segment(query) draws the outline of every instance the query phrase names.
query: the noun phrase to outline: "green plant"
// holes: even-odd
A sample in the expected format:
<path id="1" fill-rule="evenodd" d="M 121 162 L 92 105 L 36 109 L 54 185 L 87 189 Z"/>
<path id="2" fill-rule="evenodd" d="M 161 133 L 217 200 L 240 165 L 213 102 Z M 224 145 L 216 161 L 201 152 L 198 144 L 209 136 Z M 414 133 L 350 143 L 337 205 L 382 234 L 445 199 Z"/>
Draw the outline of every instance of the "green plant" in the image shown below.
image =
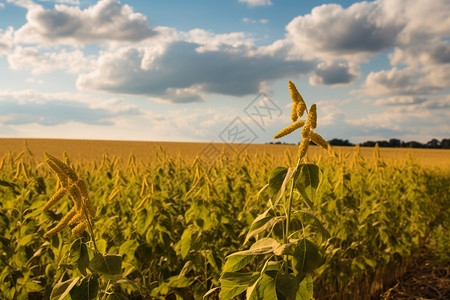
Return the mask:
<path id="1" fill-rule="evenodd" d="M 95 240 L 95 236 L 93 230 L 93 219 L 95 216 L 95 209 L 90 202 L 88 189 L 84 181 L 80 179 L 70 166 L 52 155 L 45 153 L 45 162 L 58 178 L 59 189 L 51 199 L 44 206 L 43 210 L 47 211 L 67 194 L 70 195 L 75 205 L 59 222 L 55 227 L 45 233 L 44 237 L 51 237 L 62 231 L 65 226 L 78 224 L 72 230 L 73 235 L 80 235 L 87 227 L 89 234 L 91 243 L 84 237 L 79 238 L 72 242 L 69 250 L 66 254 L 65 258 L 78 269 L 80 275 L 74 278 L 67 279 L 67 273 L 63 273 L 59 280 L 54 286 L 50 296 L 50 300 L 63 300 L 68 294 L 74 300 L 83 300 L 96 299 L 101 291 L 101 283 L 105 285 L 102 299 L 125 299 L 127 298 L 115 290 L 115 283 L 121 279 L 122 267 L 122 256 L 114 254 L 106 254 L 100 253 Z M 69 264 L 68 269 L 72 266 Z"/>
<path id="2" fill-rule="evenodd" d="M 294 123 L 281 131 L 273 137 L 280 138 L 302 127 L 302 140 L 299 147 L 297 162 L 294 167 L 276 167 L 270 174 L 269 181 L 267 185 L 261 189 L 258 196 L 268 198 L 267 204 L 268 208 L 254 219 L 246 236 L 244 244 L 252 243 L 248 250 L 240 251 L 228 255 L 221 273 L 219 298 L 224 299 L 231 299 L 246 291 L 246 299 L 311 299 L 313 295 L 313 282 L 311 273 L 322 264 L 322 257 L 316 244 L 308 233 L 306 219 L 312 219 L 325 240 L 330 236 L 318 218 L 310 211 L 316 201 L 316 191 L 320 185 L 322 174 L 317 165 L 304 163 L 305 156 L 309 145 L 311 141 L 328 150 L 329 146 L 322 137 L 313 131 L 317 125 L 316 104 L 312 105 L 309 112 L 304 101 L 293 83 L 289 81 L 289 86 L 293 103 L 291 119 Z M 297 121 L 306 111 L 307 119 Z M 218 287 L 209 291 L 205 296 L 215 293 Z M 252 262 L 254 267 L 248 266 Z"/>

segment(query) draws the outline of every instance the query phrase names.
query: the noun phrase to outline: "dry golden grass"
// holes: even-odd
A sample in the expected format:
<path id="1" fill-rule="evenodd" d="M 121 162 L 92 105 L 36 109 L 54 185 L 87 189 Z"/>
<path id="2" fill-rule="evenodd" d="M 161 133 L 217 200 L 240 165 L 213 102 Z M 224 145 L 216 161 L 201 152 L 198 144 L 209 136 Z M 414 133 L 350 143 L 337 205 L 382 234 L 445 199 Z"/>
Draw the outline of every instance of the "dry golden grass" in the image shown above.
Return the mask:
<path id="1" fill-rule="evenodd" d="M 154 142 L 120 141 L 86 140 L 52 139 L 0 139 L 0 158 L 9 151 L 13 153 L 18 153 L 28 148 L 35 157 L 42 157 L 44 152 L 53 153 L 59 155 L 66 151 L 70 158 L 79 162 L 96 160 L 101 162 L 104 152 L 111 156 L 116 156 L 126 163 L 130 154 L 133 153 L 136 159 L 142 161 L 147 162 L 153 160 L 157 151 L 161 147 L 169 154 L 180 154 L 187 159 L 193 159 L 198 155 L 208 157 L 208 152 L 205 152 L 205 148 L 208 147 L 208 143 L 173 142 Z M 423 166 L 428 167 L 438 167 L 446 170 L 450 169 L 450 150 L 442 149 L 385 148 L 380 148 L 381 158 L 387 161 L 401 161 L 406 160 L 410 156 Z M 294 157 L 299 146 L 289 145 L 257 144 L 251 144 L 246 147 L 244 151 L 247 151 L 250 155 L 258 153 L 268 153 L 272 155 L 279 155 L 288 152 Z M 328 154 L 317 146 L 310 146 L 309 157 L 313 159 L 320 155 L 326 155 Z M 352 157 L 354 147 L 334 147 L 336 152 Z M 232 154 L 235 150 L 228 145 L 218 143 L 213 145 L 219 152 L 224 151 Z M 372 158 L 373 154 L 373 148 L 365 147 L 361 147 L 361 153 L 364 158 Z"/>

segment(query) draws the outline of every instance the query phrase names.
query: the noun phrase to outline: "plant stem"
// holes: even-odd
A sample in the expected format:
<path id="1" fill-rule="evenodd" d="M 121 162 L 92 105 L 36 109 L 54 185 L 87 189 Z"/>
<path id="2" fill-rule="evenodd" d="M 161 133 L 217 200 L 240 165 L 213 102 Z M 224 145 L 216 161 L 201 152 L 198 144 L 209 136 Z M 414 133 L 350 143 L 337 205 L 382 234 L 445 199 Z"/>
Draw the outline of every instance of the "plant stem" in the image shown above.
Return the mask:
<path id="1" fill-rule="evenodd" d="M 288 243 L 288 238 L 289 236 L 291 212 L 292 202 L 293 198 L 294 190 L 295 173 L 297 170 L 294 171 L 294 177 L 293 175 L 292 181 L 289 198 L 288 201 L 288 207 L 286 219 L 286 230 L 284 235 L 283 236 L 283 243 L 286 244 Z M 286 258 L 286 273 L 288 273 L 289 263 L 289 258 L 286 254 L 285 260 Z"/>
<path id="2" fill-rule="evenodd" d="M 95 238 L 93 231 L 91 222 L 85 206 L 86 205 L 83 205 L 83 209 L 87 222 L 89 232 L 91 236 L 91 239 L 93 242 L 94 247 L 96 254 L 100 253 L 96 245 Z"/>

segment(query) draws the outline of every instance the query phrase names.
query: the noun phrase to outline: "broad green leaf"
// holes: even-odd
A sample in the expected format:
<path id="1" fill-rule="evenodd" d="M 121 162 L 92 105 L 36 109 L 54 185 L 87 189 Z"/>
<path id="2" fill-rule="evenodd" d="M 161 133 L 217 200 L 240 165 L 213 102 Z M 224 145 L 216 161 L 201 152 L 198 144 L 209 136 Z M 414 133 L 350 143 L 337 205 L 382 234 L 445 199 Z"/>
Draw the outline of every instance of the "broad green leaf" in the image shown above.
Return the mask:
<path id="1" fill-rule="evenodd" d="M 75 277 L 77 278 L 72 279 L 62 282 L 57 283 L 53 288 L 50 296 L 50 300 L 63 300 L 70 292 L 76 284 L 80 279 L 80 277 Z"/>
<path id="2" fill-rule="evenodd" d="M 183 277 L 179 277 L 178 275 L 176 276 L 174 276 L 170 277 L 168 282 L 167 285 L 172 288 L 183 288 L 191 286 L 192 284 L 195 280 L 194 278 Z"/>
<path id="3" fill-rule="evenodd" d="M 234 272 L 239 270 L 246 266 L 254 257 L 255 256 L 243 255 L 234 255 L 236 256 L 231 256 L 227 257 L 225 264 L 222 270 L 222 273 L 229 272 Z"/>
<path id="4" fill-rule="evenodd" d="M 192 270 L 193 266 L 192 265 L 192 261 L 187 261 L 184 265 L 178 276 L 179 278 L 184 277 L 185 277 L 188 272 Z"/>
<path id="5" fill-rule="evenodd" d="M 248 255 L 261 255 L 271 253 L 273 252 L 274 248 L 277 248 L 281 245 L 275 239 L 271 238 L 264 238 L 262 239 L 257 241 L 251 246 L 249 250 L 247 250 L 236 252 L 232 254 L 227 257 L 228 258 L 235 256 Z"/>
<path id="6" fill-rule="evenodd" d="M 235 272 L 224 272 L 220 279 L 221 287 L 221 291 L 219 295 L 220 299 L 231 299 L 235 297 L 245 291 L 259 276 L 258 272 L 254 273 L 250 272 L 245 273 Z"/>
<path id="7" fill-rule="evenodd" d="M 120 275 L 121 273 L 122 258 L 120 255 L 104 254 L 96 254 L 89 264 L 89 267 L 95 272 L 96 272 L 107 275 Z"/>
<path id="8" fill-rule="evenodd" d="M 298 176 L 295 181 L 295 186 L 299 191 L 308 205 L 312 208 L 314 204 L 316 195 L 316 191 L 319 185 L 322 178 L 322 173 L 317 165 L 313 164 L 300 164 L 299 167 L 299 172 Z"/>
<path id="9" fill-rule="evenodd" d="M 295 299 L 298 300 L 309 300 L 313 299 L 313 282 L 312 278 L 310 274 L 307 274 L 303 280 L 301 282 L 298 289 L 297 294 Z"/>
<path id="10" fill-rule="evenodd" d="M 247 290 L 247 300 L 272 300 L 277 299 L 275 279 L 278 271 L 269 271 L 264 273 L 259 278 L 255 285 Z"/>
<path id="11" fill-rule="evenodd" d="M 135 240 L 128 240 L 121 245 L 119 249 L 119 255 L 124 256 L 122 255 L 126 255 L 125 261 L 131 261 L 134 257 L 135 252 L 139 245 L 137 241 Z"/>
<path id="12" fill-rule="evenodd" d="M 295 170 L 294 168 L 277 167 L 277 168 L 272 171 L 270 175 L 269 182 L 269 188 L 275 197 L 274 205 L 276 205 L 283 195 L 286 188 L 287 184 L 293 175 Z"/>
<path id="13" fill-rule="evenodd" d="M 293 264 L 294 272 L 298 279 L 300 277 L 305 273 L 313 272 L 322 262 L 322 258 L 318 250 L 317 246 L 310 241 L 306 239 L 301 239 L 298 243 L 295 249 L 293 257 Z"/>
<path id="14" fill-rule="evenodd" d="M 83 278 L 79 285 L 75 286 L 70 293 L 72 300 L 88 300 L 97 298 L 97 296 L 99 288 L 98 275 L 90 275 L 84 278 Z"/>
<path id="15" fill-rule="evenodd" d="M 78 268 L 82 274 L 86 276 L 86 269 L 89 265 L 89 255 L 87 247 L 83 242 L 80 249 L 80 254 L 78 262 Z"/>
<path id="16" fill-rule="evenodd" d="M 331 237 L 329 233 L 325 228 L 322 222 L 312 213 L 308 211 L 300 210 L 299 211 L 295 211 L 294 214 L 298 214 L 300 213 L 308 216 L 314 219 L 315 222 L 322 236 L 322 240 L 325 240 Z"/>
<path id="17" fill-rule="evenodd" d="M 142 235 L 145 233 L 152 222 L 154 217 L 154 214 L 152 210 L 143 209 L 138 212 L 136 220 L 136 229 L 139 234 Z"/>
<path id="18" fill-rule="evenodd" d="M 128 298 L 121 294 L 116 292 L 113 293 L 108 295 L 109 296 L 105 299 L 108 300 L 128 300 Z"/>
<path id="19" fill-rule="evenodd" d="M 256 217 L 250 226 L 249 232 L 248 233 L 244 242 L 245 245 L 251 237 L 255 236 L 266 229 L 269 225 L 266 225 L 273 217 L 267 214 L 273 209 L 270 207 L 265 211 L 261 214 Z"/>
<path id="20" fill-rule="evenodd" d="M 296 247 L 296 243 L 289 243 L 285 244 L 281 244 L 277 247 L 273 249 L 273 253 L 276 255 L 293 255 L 294 252 Z"/>
<path id="21" fill-rule="evenodd" d="M 180 252 L 183 259 L 185 259 L 187 255 L 188 255 L 191 248 L 192 236 L 192 231 L 190 227 L 189 227 L 184 230 L 180 240 L 179 242 L 180 248 Z"/>
<path id="22" fill-rule="evenodd" d="M 280 190 L 285 179 L 288 169 L 287 167 L 277 167 L 271 171 L 269 178 L 269 188 L 272 194 L 276 195 Z"/>
<path id="23" fill-rule="evenodd" d="M 286 273 L 282 273 L 277 276 L 276 281 L 276 287 L 278 292 L 283 295 L 286 299 L 287 300 L 294 300 L 296 299 L 296 295 L 299 288 L 299 285 L 297 279 L 293 274 Z"/>

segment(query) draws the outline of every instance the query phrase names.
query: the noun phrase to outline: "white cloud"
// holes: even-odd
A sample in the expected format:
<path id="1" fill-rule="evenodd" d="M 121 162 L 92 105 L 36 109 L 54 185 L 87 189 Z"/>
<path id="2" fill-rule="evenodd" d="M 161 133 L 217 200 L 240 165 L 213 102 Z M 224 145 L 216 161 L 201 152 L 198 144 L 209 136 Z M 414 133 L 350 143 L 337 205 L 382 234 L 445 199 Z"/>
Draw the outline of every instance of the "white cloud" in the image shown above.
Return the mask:
<path id="1" fill-rule="evenodd" d="M 237 0 L 241 3 L 246 3 L 249 7 L 262 6 L 267 6 L 272 5 L 272 4 L 271 0 Z"/>
<path id="2" fill-rule="evenodd" d="M 116 0 L 101 0 L 94 5 L 82 10 L 78 7 L 62 5 L 55 5 L 54 9 L 47 10 L 38 5 L 30 6 L 28 3 L 27 23 L 16 31 L 16 38 L 17 42 L 26 43 L 43 43 L 76 44 L 119 41 L 126 41 L 137 42 L 153 36 L 157 33 L 150 27 L 145 16 L 139 13 L 135 13 L 131 7 L 127 5 L 122 5 Z"/>
<path id="3" fill-rule="evenodd" d="M 270 21 L 267 19 L 263 19 L 257 20 L 259 21 L 250 18 L 246 18 L 246 17 L 242 19 L 242 22 L 247 23 L 255 24 L 257 23 L 266 24 Z"/>
<path id="4" fill-rule="evenodd" d="M 412 66 L 403 69 L 399 69 L 395 67 L 389 70 L 384 70 L 376 72 L 371 72 L 367 77 L 362 87 L 358 92 L 365 95 L 377 96 L 396 95 L 421 95 L 445 91 L 449 89 L 450 83 L 450 64 L 444 64 L 440 65 L 433 65 L 417 67 Z"/>
<path id="5" fill-rule="evenodd" d="M 4 8 L 5 6 L 5 4 L 4 3 L 0 3 L 0 8 Z"/>
<path id="6" fill-rule="evenodd" d="M 359 71 L 357 66 L 348 64 L 343 62 L 339 63 L 328 64 L 323 62 L 320 62 L 314 72 L 313 76 L 309 78 L 309 83 L 314 86 L 321 85 L 328 85 L 339 86 L 346 85 L 353 82 L 357 78 L 359 77 Z"/>
<path id="7" fill-rule="evenodd" d="M 188 99 L 199 101 L 206 94 L 210 93 L 238 96 L 257 94 L 261 83 L 265 81 L 273 81 L 283 77 L 296 75 L 309 72 L 313 67 L 313 63 L 306 61 L 285 61 L 282 57 L 256 54 L 250 55 L 246 47 L 235 47 L 223 44 L 215 49 L 204 51 L 197 51 L 204 45 L 191 42 L 177 41 L 168 45 L 162 53 L 155 52 L 153 48 L 141 47 L 124 47 L 116 50 L 103 53 L 99 57 L 96 70 L 78 77 L 77 85 L 80 89 L 105 91 L 117 93 L 145 95 L 175 102 L 184 102 Z M 184 89 L 195 90 L 198 94 L 197 99 L 191 96 L 180 98 L 182 94 L 174 92 Z M 151 54 L 147 54 L 150 50 Z M 146 65 L 142 62 L 146 61 Z"/>
<path id="8" fill-rule="evenodd" d="M 60 4 L 77 5 L 81 4 L 79 0 L 38 0 L 41 2 L 52 2 Z"/>
<path id="9" fill-rule="evenodd" d="M 8 61 L 11 69 L 16 70 L 20 69 L 31 70 L 34 75 L 38 75 L 51 72 L 58 70 L 63 70 L 69 73 L 76 74 L 94 69 L 94 61 L 84 56 L 83 52 L 79 50 L 67 51 L 63 49 L 59 52 L 50 51 L 48 52 L 43 52 L 36 48 L 30 47 L 26 47 L 16 46 L 8 56 Z"/>
<path id="10" fill-rule="evenodd" d="M 3 55 L 7 54 L 12 46 L 13 42 L 13 31 L 14 31 L 12 27 L 9 27 L 5 30 L 0 29 L 0 57 Z"/>
<path id="11" fill-rule="evenodd" d="M 62 93 L 45 93 L 33 90 L 12 91 L 10 90 L 0 90 L 0 124 L 5 125 L 15 125 L 35 123 L 48 126 L 52 126 L 67 123 L 72 121 L 81 123 L 97 125 L 111 125 L 115 123 L 114 119 L 123 116 L 131 116 L 141 114 L 140 110 L 136 107 L 116 99 L 109 99 L 105 100 L 84 94 Z"/>

